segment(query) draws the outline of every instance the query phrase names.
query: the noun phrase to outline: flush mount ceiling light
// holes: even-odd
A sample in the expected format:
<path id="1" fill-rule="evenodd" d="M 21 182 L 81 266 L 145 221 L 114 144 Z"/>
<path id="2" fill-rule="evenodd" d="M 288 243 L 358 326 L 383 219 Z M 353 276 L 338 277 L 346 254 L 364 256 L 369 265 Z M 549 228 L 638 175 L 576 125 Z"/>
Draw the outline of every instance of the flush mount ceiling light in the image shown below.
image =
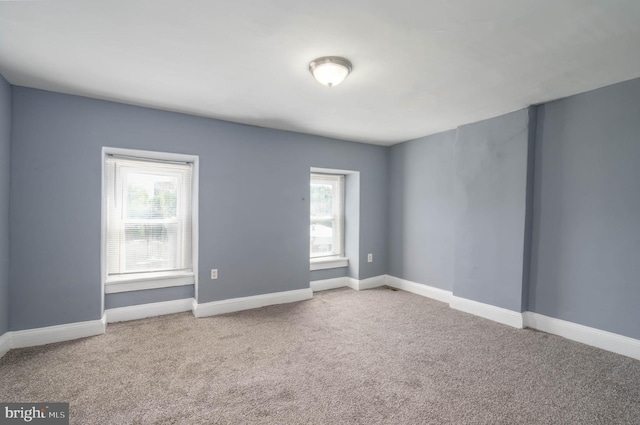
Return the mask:
<path id="1" fill-rule="evenodd" d="M 342 82 L 352 70 L 352 64 L 347 59 L 340 57 L 329 56 L 327 57 L 323 57 L 313 60 L 309 65 L 309 70 L 317 81 L 326 86 L 332 87 Z"/>

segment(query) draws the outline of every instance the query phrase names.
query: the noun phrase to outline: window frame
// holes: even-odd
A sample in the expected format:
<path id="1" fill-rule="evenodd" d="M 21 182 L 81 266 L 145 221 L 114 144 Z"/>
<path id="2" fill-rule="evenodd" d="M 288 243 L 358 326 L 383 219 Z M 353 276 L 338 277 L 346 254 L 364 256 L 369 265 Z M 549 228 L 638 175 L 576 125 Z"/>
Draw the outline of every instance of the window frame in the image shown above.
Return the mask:
<path id="1" fill-rule="evenodd" d="M 101 229 L 101 277 L 103 294 L 125 292 L 176 286 L 195 285 L 197 294 L 198 246 L 198 166 L 199 160 L 198 156 L 172 153 L 107 147 L 102 147 L 102 191 L 101 200 L 102 206 Z M 133 273 L 125 275 L 109 276 L 107 258 L 107 199 L 109 186 L 106 177 L 107 172 L 106 165 L 107 158 L 111 156 L 119 156 L 132 159 L 162 163 L 163 162 L 184 162 L 192 164 L 191 201 L 191 270 L 179 270 Z M 101 306 L 104 312 L 104 296 Z"/>
<path id="2" fill-rule="evenodd" d="M 332 246 L 338 245 L 340 249 L 334 251 L 328 255 L 311 256 L 311 249 L 309 250 L 310 271 L 332 268 L 348 267 L 348 260 L 345 256 L 345 234 L 344 230 L 345 226 L 345 183 L 346 175 L 338 172 L 320 171 L 312 169 L 310 173 L 310 187 L 314 181 L 319 181 L 323 180 L 337 183 L 338 197 L 338 201 L 337 208 L 334 201 L 334 214 L 325 218 L 334 220 L 334 230 L 338 234 L 334 234 Z M 312 224 L 313 219 L 310 213 L 310 227 Z M 309 234 L 310 246 L 311 247 L 311 234 Z"/>

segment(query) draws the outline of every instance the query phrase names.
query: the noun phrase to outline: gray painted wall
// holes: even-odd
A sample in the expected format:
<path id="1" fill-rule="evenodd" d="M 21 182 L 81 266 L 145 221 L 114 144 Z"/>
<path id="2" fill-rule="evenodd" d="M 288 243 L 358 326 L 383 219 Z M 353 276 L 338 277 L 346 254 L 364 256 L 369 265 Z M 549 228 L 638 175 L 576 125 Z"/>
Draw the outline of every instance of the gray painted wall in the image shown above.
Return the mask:
<path id="1" fill-rule="evenodd" d="M 532 259 L 529 306 L 531 311 L 636 338 L 640 338 L 640 196 L 640 78 L 547 104 L 539 108 L 536 148 Z"/>
<path id="2" fill-rule="evenodd" d="M 348 258 L 360 258 L 360 242 L 361 244 L 360 219 L 361 212 L 360 207 L 360 197 L 361 193 L 360 182 L 360 174 L 346 174 L 344 183 L 345 189 L 345 205 L 344 209 L 345 219 L 344 223 L 345 255 Z M 360 270 L 360 261 L 350 261 L 346 271 L 346 275 L 359 280 Z M 383 267 L 386 271 L 386 264 L 382 262 Z M 366 262 L 366 258 L 362 261 Z"/>
<path id="3" fill-rule="evenodd" d="M 9 219 L 10 179 L 10 156 L 11 134 L 11 121 L 12 117 L 11 106 L 11 87 L 4 78 L 0 74 L 0 336 L 9 330 L 9 259 L 10 255 L 9 246 L 9 230 L 10 226 Z"/>
<path id="4" fill-rule="evenodd" d="M 527 169 L 530 138 L 530 112 L 528 108 L 508 114 L 458 128 L 455 151 L 456 172 L 455 187 L 455 236 L 454 295 L 476 301 L 520 312 L 526 309 L 522 302 L 527 196 Z"/>
<path id="5" fill-rule="evenodd" d="M 635 80 L 539 106 L 536 132 L 530 123 L 536 121 L 534 109 L 523 110 L 447 132 L 385 148 L 242 125 L 66 95 L 10 86 L 0 79 L 0 335 L 7 327 L 9 280 L 11 311 L 8 329 L 17 330 L 100 318 L 100 146 L 168 151 L 200 155 L 200 302 L 308 287 L 309 280 L 349 275 L 362 279 L 386 273 L 449 290 L 462 297 L 518 311 L 525 309 L 640 339 L 637 280 L 640 273 L 640 199 L 637 188 L 640 181 L 640 80 Z M 312 272 L 308 271 L 308 173 L 310 166 L 360 171 L 359 232 L 351 268 Z M 185 287 L 108 295 L 106 308 L 191 297 L 195 294 Z M 218 281 L 208 280 L 209 268 L 220 269 Z M 366 263 L 367 252 L 374 252 L 374 263 Z M 256 205 L 268 206 L 257 216 Z M 275 240 L 276 249 L 264 248 Z M 527 252 L 531 248 L 530 274 Z"/>
<path id="6" fill-rule="evenodd" d="M 319 270 L 311 271 L 310 274 L 310 281 L 315 281 L 320 280 L 337 278 L 342 277 L 349 276 L 347 267 L 342 267 L 338 268 L 335 268 Z"/>
<path id="7" fill-rule="evenodd" d="M 531 269 L 531 256 L 533 224 L 533 211 L 534 191 L 535 169 L 535 152 L 538 110 L 538 106 L 533 106 L 529 108 L 529 125 L 527 161 L 526 190 L 525 225 L 523 259 L 522 282 L 522 296 L 521 301 L 522 311 L 528 310 L 529 302 L 529 292 Z"/>
<path id="8" fill-rule="evenodd" d="M 455 174 L 454 153 L 456 130 L 442 133 L 395 145 L 390 148 L 389 231 L 389 275 L 451 291 L 453 287 L 454 245 L 454 198 L 453 194 Z"/>
<path id="9" fill-rule="evenodd" d="M 390 148 L 389 229 L 389 275 L 451 291 L 457 296 L 517 311 L 526 310 L 528 270 L 528 253 L 530 238 L 531 205 L 532 161 L 535 134 L 530 123 L 535 123 L 535 108 L 529 108 L 495 118 L 463 126 L 457 129 L 395 145 Z"/>
<path id="10" fill-rule="evenodd" d="M 185 286 L 167 287 L 148 290 L 127 292 L 108 294 L 105 297 L 105 309 L 124 307 L 149 303 L 161 302 L 175 300 L 191 298 L 195 298 L 194 285 L 187 285 Z"/>
<path id="11" fill-rule="evenodd" d="M 11 212 L 12 257 L 11 268 L 11 329 L 18 330 L 95 319 L 101 316 L 100 269 L 100 159 L 102 146 L 174 152 L 200 155 L 200 182 L 199 303 L 309 287 L 308 242 L 309 215 L 308 192 L 309 170 L 311 166 L 360 171 L 360 244 L 358 258 L 349 259 L 359 263 L 359 279 L 386 273 L 387 171 L 387 148 L 248 126 L 209 119 L 18 87 L 14 87 Z M 219 280 L 211 281 L 208 277 L 211 268 L 219 268 Z M 375 252 L 377 262 L 366 263 L 366 252 Z"/>

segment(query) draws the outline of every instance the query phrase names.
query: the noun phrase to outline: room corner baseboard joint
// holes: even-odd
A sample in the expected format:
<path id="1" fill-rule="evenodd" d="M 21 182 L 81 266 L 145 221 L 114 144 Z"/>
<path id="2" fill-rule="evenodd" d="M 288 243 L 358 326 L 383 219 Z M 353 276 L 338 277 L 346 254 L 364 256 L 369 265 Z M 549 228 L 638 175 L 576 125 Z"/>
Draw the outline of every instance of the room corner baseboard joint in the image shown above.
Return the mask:
<path id="1" fill-rule="evenodd" d="M 452 292 L 387 275 L 387 285 L 399 289 L 447 303 L 453 308 L 462 311 L 519 329 L 530 328 L 556 335 L 582 343 L 639 360 L 640 360 L 640 340 L 566 321 L 527 311 L 521 313 L 464 298 L 453 296 Z"/>
<path id="2" fill-rule="evenodd" d="M 465 312 L 516 328 L 521 329 L 524 327 L 524 322 L 522 313 L 468 299 L 455 296 L 452 296 L 450 303 L 451 308 Z"/>
<path id="3" fill-rule="evenodd" d="M 340 288 L 344 287 L 348 287 L 355 290 L 363 290 L 370 289 L 386 285 L 387 283 L 387 275 L 380 275 L 360 280 L 350 277 L 340 277 L 336 278 L 313 281 L 310 282 L 310 287 L 314 293 L 315 292 Z"/>
<path id="4" fill-rule="evenodd" d="M 452 292 L 431 286 L 410 281 L 398 278 L 390 275 L 386 275 L 386 284 L 391 287 L 409 292 L 429 298 L 449 304 L 452 297 Z"/>

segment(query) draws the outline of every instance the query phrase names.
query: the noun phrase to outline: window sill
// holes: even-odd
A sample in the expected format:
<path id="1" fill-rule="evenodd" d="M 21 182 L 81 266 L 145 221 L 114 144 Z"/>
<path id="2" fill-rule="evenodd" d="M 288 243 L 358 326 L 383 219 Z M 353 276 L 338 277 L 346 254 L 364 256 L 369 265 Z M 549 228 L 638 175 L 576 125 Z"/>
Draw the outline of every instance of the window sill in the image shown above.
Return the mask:
<path id="1" fill-rule="evenodd" d="M 318 258 L 310 260 L 310 271 L 329 269 L 334 268 L 347 267 L 349 262 L 348 258 L 344 257 L 328 257 L 324 258 Z"/>
<path id="2" fill-rule="evenodd" d="M 134 276 L 130 276 L 108 277 L 105 283 L 105 294 L 125 292 L 152 289 L 177 286 L 193 285 L 195 283 L 194 272 L 165 272 L 163 273 L 148 273 L 138 274 Z"/>

